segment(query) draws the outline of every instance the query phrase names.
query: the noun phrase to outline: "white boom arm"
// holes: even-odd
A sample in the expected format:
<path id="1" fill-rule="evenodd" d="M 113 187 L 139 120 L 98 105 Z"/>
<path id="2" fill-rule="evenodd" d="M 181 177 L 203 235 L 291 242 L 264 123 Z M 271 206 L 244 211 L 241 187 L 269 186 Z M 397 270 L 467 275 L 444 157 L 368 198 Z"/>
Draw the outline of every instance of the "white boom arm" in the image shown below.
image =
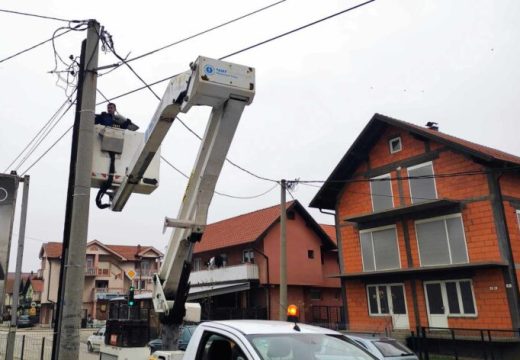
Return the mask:
<path id="1" fill-rule="evenodd" d="M 199 57 L 191 66 L 191 71 L 180 74 L 171 80 L 146 132 L 144 144 L 134 158 L 121 185 L 113 198 L 112 210 L 121 211 L 132 192 L 133 187 L 138 183 L 178 113 L 188 111 L 193 105 L 204 105 L 213 107 L 199 150 L 195 165 L 190 178 L 177 219 L 166 218 L 164 227 L 175 227 L 159 274 L 154 276 L 154 286 L 153 299 L 156 312 L 168 314 L 172 308 L 177 312 L 176 307 L 181 307 L 184 311 L 184 304 L 187 296 L 191 257 L 194 243 L 200 240 L 206 226 L 209 206 L 211 202 L 217 182 L 244 107 L 252 102 L 255 92 L 255 80 L 253 68 L 203 57 Z"/>

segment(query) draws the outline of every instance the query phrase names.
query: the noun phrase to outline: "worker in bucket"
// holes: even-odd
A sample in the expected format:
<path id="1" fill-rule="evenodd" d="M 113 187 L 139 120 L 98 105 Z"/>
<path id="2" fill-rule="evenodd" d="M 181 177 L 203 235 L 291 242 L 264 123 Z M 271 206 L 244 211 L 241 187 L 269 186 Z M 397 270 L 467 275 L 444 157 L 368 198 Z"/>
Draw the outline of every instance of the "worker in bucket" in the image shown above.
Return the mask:
<path id="1" fill-rule="evenodd" d="M 127 129 L 131 131 L 135 131 L 139 129 L 139 127 L 131 122 L 131 120 L 123 116 L 117 112 L 117 108 L 115 103 L 111 102 L 107 104 L 107 112 L 102 112 L 101 114 L 97 114 L 95 118 L 95 124 L 99 124 L 105 126 L 118 127 L 122 129 Z"/>

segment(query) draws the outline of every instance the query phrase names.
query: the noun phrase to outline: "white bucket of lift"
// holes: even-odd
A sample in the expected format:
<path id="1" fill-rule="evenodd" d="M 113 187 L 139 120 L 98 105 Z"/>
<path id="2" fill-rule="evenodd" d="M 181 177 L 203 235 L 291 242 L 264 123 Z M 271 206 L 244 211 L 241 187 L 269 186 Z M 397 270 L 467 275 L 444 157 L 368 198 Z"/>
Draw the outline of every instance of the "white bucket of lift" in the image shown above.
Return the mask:
<path id="1" fill-rule="evenodd" d="M 111 150 L 116 150 L 115 161 L 115 172 L 111 188 L 112 190 L 118 188 L 126 175 L 127 168 L 134 157 L 134 155 L 140 148 L 144 141 L 144 133 L 131 131 L 99 125 L 94 125 L 93 157 L 91 177 L 91 187 L 98 188 L 108 180 L 110 165 L 110 157 L 108 152 L 101 149 L 108 148 Z M 149 194 L 155 190 L 159 184 L 160 148 L 159 148 L 149 166 L 140 182 L 136 186 L 134 190 L 135 193 Z M 108 130 L 115 140 L 107 143 L 106 138 L 104 143 L 103 133 Z M 118 155 L 119 140 L 122 139 L 122 152 Z"/>

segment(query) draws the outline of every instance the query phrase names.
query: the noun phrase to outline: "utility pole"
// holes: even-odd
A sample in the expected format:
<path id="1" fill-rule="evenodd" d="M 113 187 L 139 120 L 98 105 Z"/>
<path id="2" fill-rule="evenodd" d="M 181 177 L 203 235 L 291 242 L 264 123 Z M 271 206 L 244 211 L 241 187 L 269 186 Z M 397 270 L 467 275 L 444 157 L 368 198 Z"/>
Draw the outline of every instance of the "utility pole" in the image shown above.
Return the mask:
<path id="1" fill-rule="evenodd" d="M 21 181 L 24 183 L 21 213 L 19 234 L 17 254 L 15 276 L 13 291 L 13 299 L 11 309 L 11 320 L 8 335 L 8 341 L 6 347 L 6 359 L 13 359 L 16 333 L 17 319 L 17 315 L 19 300 L 19 293 L 21 278 L 22 267 L 24 247 L 25 232 L 27 215 L 28 199 L 30 176 L 26 175 Z"/>
<path id="2" fill-rule="evenodd" d="M 281 179 L 281 204 L 280 227 L 280 291 L 279 302 L 280 306 L 279 313 L 279 319 L 283 321 L 287 321 L 287 313 L 286 315 L 287 307 L 287 266 L 286 243 L 286 193 L 287 183 L 285 179 Z"/>
<path id="3" fill-rule="evenodd" d="M 55 333 L 52 358 L 56 360 L 77 360 L 79 357 L 81 313 L 83 298 L 86 247 L 88 231 L 89 210 L 93 144 L 94 120 L 97 82 L 96 69 L 98 65 L 99 24 L 94 20 L 89 20 L 87 38 L 82 44 L 76 113 L 72 142 L 71 159 L 65 221 L 61 269 L 57 311 L 55 318 Z"/>

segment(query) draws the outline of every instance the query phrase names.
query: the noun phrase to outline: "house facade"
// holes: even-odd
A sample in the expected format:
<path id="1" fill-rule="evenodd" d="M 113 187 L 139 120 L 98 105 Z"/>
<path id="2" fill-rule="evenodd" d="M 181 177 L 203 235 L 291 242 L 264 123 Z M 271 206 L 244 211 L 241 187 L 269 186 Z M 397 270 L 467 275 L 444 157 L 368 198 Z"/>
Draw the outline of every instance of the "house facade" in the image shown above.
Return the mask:
<path id="1" fill-rule="evenodd" d="M 204 319 L 253 318 L 279 319 L 280 310 L 285 314 L 286 309 L 280 309 L 279 296 L 280 274 L 280 206 L 279 205 L 228 219 L 208 225 L 201 242 L 196 244 L 193 257 L 193 270 L 190 277 L 191 287 L 189 299 L 201 302 Z M 338 257 L 334 234 L 334 226 L 320 226 L 297 200 L 287 204 L 287 223 L 286 221 L 288 303 L 299 305 L 301 321 L 335 327 L 340 323 L 340 280 L 330 277 L 339 273 Z"/>
<path id="2" fill-rule="evenodd" d="M 83 316 L 85 320 L 89 314 L 95 320 L 106 320 L 108 313 L 108 302 L 111 298 L 127 294 L 130 286 L 134 286 L 136 293 L 152 292 L 152 274 L 158 271 L 163 254 L 153 247 L 145 246 L 106 245 L 97 240 L 87 243 L 85 277 L 83 292 Z M 62 243 L 49 242 L 44 244 L 40 250 L 41 268 L 39 272 L 42 281 L 40 321 L 43 324 L 52 324 L 58 293 Z"/>
<path id="3" fill-rule="evenodd" d="M 440 132 L 436 126 L 422 127 L 377 114 L 369 122 L 331 174 L 311 203 L 311 207 L 335 211 L 339 250 L 342 294 L 348 328 L 352 330 L 414 329 L 418 326 L 441 328 L 500 329 L 518 329 L 520 325 L 519 283 L 520 269 L 520 157 L 466 141 Z"/>

